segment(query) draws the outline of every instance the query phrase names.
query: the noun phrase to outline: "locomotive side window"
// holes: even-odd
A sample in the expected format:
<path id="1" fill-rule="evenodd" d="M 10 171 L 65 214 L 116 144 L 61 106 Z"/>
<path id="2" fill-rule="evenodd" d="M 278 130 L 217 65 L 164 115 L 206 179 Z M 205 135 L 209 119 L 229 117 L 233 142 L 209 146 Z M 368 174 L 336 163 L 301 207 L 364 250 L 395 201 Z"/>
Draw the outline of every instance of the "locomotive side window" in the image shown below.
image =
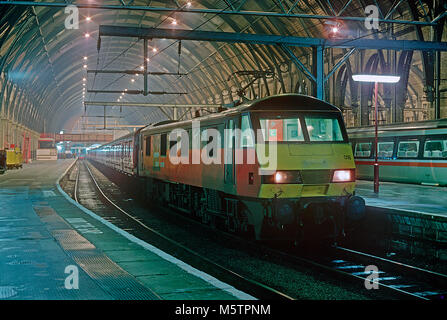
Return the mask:
<path id="1" fill-rule="evenodd" d="M 394 144 L 394 142 L 378 142 L 378 158 L 391 158 L 393 154 Z"/>
<path id="2" fill-rule="evenodd" d="M 146 137 L 146 153 L 145 151 L 146 156 L 150 156 L 151 154 L 151 136 L 147 136 L 149 137 Z"/>
<path id="3" fill-rule="evenodd" d="M 307 129 L 309 135 L 310 141 L 344 141 L 343 137 L 338 119 L 327 116 L 306 116 L 304 117 Z"/>
<path id="4" fill-rule="evenodd" d="M 254 147 L 254 140 L 253 131 L 250 124 L 250 119 L 248 115 L 242 115 L 241 124 L 241 146 L 242 148 L 247 147 Z"/>
<path id="5" fill-rule="evenodd" d="M 225 132 L 225 136 L 226 148 L 232 149 L 233 147 L 234 149 L 234 136 L 233 138 L 234 130 L 234 120 L 232 119 L 230 120 L 229 120 L 226 126 Z"/>
<path id="6" fill-rule="evenodd" d="M 415 140 L 411 141 L 400 141 L 398 147 L 397 157 L 400 158 L 415 158 L 418 156 L 419 148 L 419 141 Z"/>
<path id="7" fill-rule="evenodd" d="M 360 157 L 369 158 L 371 155 L 371 148 L 372 144 L 371 142 L 367 142 L 365 143 L 357 143 L 355 147 L 355 157 L 362 158 Z"/>
<path id="8" fill-rule="evenodd" d="M 447 140 L 435 139 L 429 139 L 425 141 L 424 150 L 424 158 L 447 158 Z"/>
<path id="9" fill-rule="evenodd" d="M 167 148 L 167 134 L 161 134 L 160 149 L 160 156 L 166 156 Z"/>
<path id="10" fill-rule="evenodd" d="M 303 132 L 299 118 L 291 118 L 283 119 L 279 118 L 277 119 L 260 119 L 260 124 L 263 136 L 265 141 L 304 141 L 304 137 Z"/>

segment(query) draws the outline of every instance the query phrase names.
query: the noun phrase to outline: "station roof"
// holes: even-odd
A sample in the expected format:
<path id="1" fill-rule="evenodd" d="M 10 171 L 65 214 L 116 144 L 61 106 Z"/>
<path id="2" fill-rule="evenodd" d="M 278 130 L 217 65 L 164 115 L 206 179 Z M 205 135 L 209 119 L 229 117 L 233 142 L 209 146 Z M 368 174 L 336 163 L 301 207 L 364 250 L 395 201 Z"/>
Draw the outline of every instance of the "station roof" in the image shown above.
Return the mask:
<path id="1" fill-rule="evenodd" d="M 105 0 L 93 4 L 118 7 L 123 5 L 158 8 L 173 8 L 171 11 L 143 10 L 79 8 L 79 29 L 66 29 L 65 22 L 69 16 L 63 7 L 11 5 L 0 4 L 0 101 L 3 114 L 38 131 L 56 132 L 60 130 L 74 128 L 79 119 L 102 122 L 103 108 L 96 106 L 87 107 L 87 114 L 84 114 L 82 87 L 99 90 L 142 90 L 143 82 L 141 75 L 102 73 L 87 73 L 87 70 L 139 70 L 143 62 L 143 40 L 138 38 L 101 37 L 101 49 L 97 51 L 98 30 L 100 25 L 162 28 L 326 38 L 333 19 L 289 17 L 285 15 L 339 16 L 342 29 L 345 33 L 355 32 L 357 37 L 378 38 L 381 34 L 372 34 L 363 27 L 365 21 L 341 19 L 345 17 L 366 17 L 365 7 L 368 3 L 379 4 L 375 1 L 334 1 L 312 0 L 297 1 L 279 0 L 191 0 L 191 8 L 202 12 L 183 12 L 189 1 Z M 179 56 L 179 41 L 171 39 L 153 39 L 149 44 L 149 56 L 148 71 L 178 73 L 182 75 L 149 76 L 149 89 L 153 91 L 184 92 L 188 94 L 126 95 L 119 101 L 130 102 L 201 104 L 223 104 L 239 99 L 237 92 L 254 78 L 254 71 L 266 72 L 266 77 L 256 81 L 245 90 L 250 98 L 280 93 L 297 92 L 306 76 L 298 75 L 287 51 L 279 46 L 201 41 L 182 41 Z M 119 118 L 120 123 L 145 125 L 172 117 L 172 108 L 133 108 L 114 106 L 107 109 L 107 116 L 122 117 L 108 119 L 108 124 Z M 419 0 L 401 2 L 381 1 L 379 9 L 383 19 L 391 10 L 393 19 L 410 21 L 414 19 L 409 12 L 410 3 L 419 4 Z M 121 93 L 85 93 L 85 100 L 116 102 Z M 392 23 L 395 34 L 400 32 L 403 39 L 417 39 L 412 25 Z M 293 48 L 294 53 L 305 65 L 311 58 L 311 48 Z M 181 109 L 178 116 L 186 117 L 195 110 Z M 243 14 L 246 12 L 278 13 L 270 15 Z M 347 52 L 339 50 L 341 56 Z M 96 117 L 80 118 L 86 115 Z"/>

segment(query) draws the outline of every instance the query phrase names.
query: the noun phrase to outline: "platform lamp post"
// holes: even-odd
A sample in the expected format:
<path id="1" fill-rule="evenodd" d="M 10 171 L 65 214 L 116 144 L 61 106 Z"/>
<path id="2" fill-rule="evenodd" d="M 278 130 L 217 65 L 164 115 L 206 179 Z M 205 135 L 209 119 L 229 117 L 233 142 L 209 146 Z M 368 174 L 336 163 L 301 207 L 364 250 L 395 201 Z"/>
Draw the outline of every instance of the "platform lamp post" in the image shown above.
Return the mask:
<path id="1" fill-rule="evenodd" d="M 374 93 L 375 97 L 374 99 L 375 119 L 375 132 L 374 149 L 375 153 L 374 170 L 374 193 L 379 193 L 379 174 L 378 151 L 378 109 L 377 105 L 378 91 L 378 83 L 396 83 L 400 80 L 400 76 L 386 75 L 359 74 L 351 76 L 354 81 L 363 82 L 375 82 L 375 89 Z"/>

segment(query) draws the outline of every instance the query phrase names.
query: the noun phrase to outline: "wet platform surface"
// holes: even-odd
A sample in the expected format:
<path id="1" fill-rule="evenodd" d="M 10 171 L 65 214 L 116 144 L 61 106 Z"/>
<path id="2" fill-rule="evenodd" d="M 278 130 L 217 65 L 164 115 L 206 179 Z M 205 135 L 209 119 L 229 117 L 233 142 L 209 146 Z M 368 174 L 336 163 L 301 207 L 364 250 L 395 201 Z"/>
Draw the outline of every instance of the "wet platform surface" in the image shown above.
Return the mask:
<path id="1" fill-rule="evenodd" d="M 66 198 L 57 188 L 56 181 L 69 167 L 75 160 L 65 160 L 36 162 L 32 164 L 25 165 L 23 169 L 10 171 L 0 177 L 0 299 L 235 299 L 239 298 L 248 299 L 252 297 L 204 273 L 145 243 L 140 243 L 125 231 L 113 229 L 75 205 L 73 201 Z"/>
<path id="2" fill-rule="evenodd" d="M 418 214 L 426 214 L 447 217 L 447 187 L 426 186 L 422 185 L 387 182 L 380 182 L 379 191 L 378 196 L 374 193 L 372 181 L 360 180 L 356 180 L 356 194 L 364 198 L 367 206 L 393 209 Z"/>

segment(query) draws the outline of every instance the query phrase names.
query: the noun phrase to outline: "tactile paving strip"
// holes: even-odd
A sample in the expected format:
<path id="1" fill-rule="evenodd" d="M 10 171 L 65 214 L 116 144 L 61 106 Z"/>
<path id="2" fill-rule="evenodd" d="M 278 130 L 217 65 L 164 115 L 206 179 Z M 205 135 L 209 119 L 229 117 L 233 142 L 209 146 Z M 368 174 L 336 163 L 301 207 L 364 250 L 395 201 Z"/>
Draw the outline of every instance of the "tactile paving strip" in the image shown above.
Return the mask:
<path id="1" fill-rule="evenodd" d="M 66 228 L 60 229 L 55 229 L 59 226 L 70 226 L 50 207 L 33 207 L 36 212 L 47 225 L 53 236 L 68 255 L 105 291 L 115 299 L 122 300 L 157 300 L 162 299 L 149 289 L 144 286 L 137 280 L 111 260 L 90 242 L 75 230 Z"/>
<path id="2" fill-rule="evenodd" d="M 161 298 L 138 282 L 128 273 L 122 269 L 102 253 L 96 252 L 93 254 L 90 252 L 77 251 L 72 253 L 72 257 L 84 270 L 91 278 L 98 281 L 98 285 L 101 287 L 113 297 L 120 300 L 159 300 Z"/>
<path id="3" fill-rule="evenodd" d="M 64 250 L 68 251 L 69 250 L 84 250 L 95 249 L 95 246 L 77 232 L 74 230 L 54 230 L 52 233 L 55 239 L 57 240 Z"/>

